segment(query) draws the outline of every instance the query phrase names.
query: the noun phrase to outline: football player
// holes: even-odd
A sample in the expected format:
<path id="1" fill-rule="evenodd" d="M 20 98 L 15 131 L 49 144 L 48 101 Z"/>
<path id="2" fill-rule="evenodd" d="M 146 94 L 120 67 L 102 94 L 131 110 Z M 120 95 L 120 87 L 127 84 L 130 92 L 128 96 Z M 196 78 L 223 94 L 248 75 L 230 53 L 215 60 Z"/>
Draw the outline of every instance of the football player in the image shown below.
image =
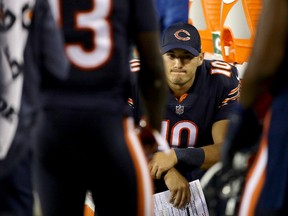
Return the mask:
<path id="1" fill-rule="evenodd" d="M 149 164 L 150 173 L 155 182 L 155 188 L 157 192 L 169 189 L 171 193 L 170 198 L 175 207 L 184 207 L 190 200 L 189 181 L 201 178 L 205 171 L 220 160 L 221 148 L 225 135 L 230 113 L 238 102 L 239 94 L 239 81 L 237 68 L 231 64 L 220 60 L 210 60 L 204 59 L 204 54 L 201 50 L 201 40 L 197 29 L 193 26 L 187 23 L 178 23 L 170 26 L 165 32 L 161 41 L 161 49 L 166 69 L 166 78 L 169 86 L 168 97 L 168 101 L 166 105 L 166 115 L 162 122 L 162 134 L 167 140 L 172 148 L 170 155 L 160 151 L 155 154 Z"/>
<path id="2" fill-rule="evenodd" d="M 237 214 L 240 216 L 263 216 L 288 215 L 288 127 L 287 123 L 288 119 L 288 87 L 287 83 L 288 79 L 287 73 L 288 55 L 288 21 L 287 17 L 288 11 L 288 0 L 280 0 L 276 2 L 272 0 L 268 0 L 264 2 L 257 29 L 254 47 L 246 70 L 243 77 L 243 86 L 241 90 L 240 105 L 235 113 L 237 121 L 231 121 L 231 133 L 227 139 L 227 149 L 232 149 L 234 153 L 241 150 L 252 146 L 253 142 L 247 140 L 253 140 L 260 134 L 259 145 L 256 155 L 248 172 L 239 208 Z M 246 129 L 258 122 L 263 126 L 261 133 L 255 133 L 251 137 L 251 132 Z M 266 100 L 270 101 L 270 103 L 262 103 Z M 241 142 L 238 140 L 244 140 L 247 142 Z M 230 157 L 228 153 L 225 158 Z"/>
<path id="3" fill-rule="evenodd" d="M 141 94 L 145 103 L 145 112 L 147 116 L 147 131 L 160 131 L 162 119 L 164 115 L 166 94 L 166 84 L 163 61 L 159 52 L 159 33 L 154 6 L 152 0 L 94 0 L 90 1 L 72 0 L 51 0 L 55 16 L 63 33 L 66 53 L 71 66 L 69 80 L 62 81 L 51 75 L 45 75 L 42 80 L 41 91 L 43 111 L 37 129 L 37 156 L 36 183 L 43 212 L 46 216 L 83 215 L 86 192 L 90 190 L 97 215 L 117 215 L 136 216 L 153 215 L 152 191 L 153 187 L 144 151 L 134 130 L 133 120 L 124 117 L 127 104 L 127 90 L 130 76 L 129 63 L 129 54 L 132 44 L 137 46 L 143 67 L 139 74 Z"/>
<path id="4" fill-rule="evenodd" d="M 33 192 L 34 192 L 32 171 L 34 158 L 33 150 L 35 122 L 37 121 L 38 106 L 35 101 L 38 90 L 32 87 L 40 83 L 38 76 L 42 73 L 50 73 L 60 77 L 65 77 L 67 73 L 66 69 L 68 65 L 65 56 L 60 32 L 52 15 L 49 3 L 45 0 L 27 0 L 23 1 L 5 0 L 0 2 L 0 17 L 1 21 L 0 42 L 1 62 L 0 69 L 0 138 L 0 215 L 27 216 L 33 216 L 34 201 Z"/>

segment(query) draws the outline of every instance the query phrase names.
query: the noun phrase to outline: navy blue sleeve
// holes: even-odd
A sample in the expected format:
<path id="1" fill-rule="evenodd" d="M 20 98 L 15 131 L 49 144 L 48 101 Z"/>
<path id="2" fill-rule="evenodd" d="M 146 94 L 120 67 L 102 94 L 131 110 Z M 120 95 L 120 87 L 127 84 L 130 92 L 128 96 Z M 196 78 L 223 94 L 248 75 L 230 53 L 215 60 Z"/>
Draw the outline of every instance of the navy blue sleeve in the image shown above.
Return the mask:
<path id="1" fill-rule="evenodd" d="M 218 92 L 222 94 L 222 96 L 220 96 L 221 99 L 217 114 L 216 115 L 214 120 L 215 122 L 220 120 L 227 119 L 228 119 L 235 108 L 238 104 L 238 102 L 240 95 L 240 84 L 238 75 L 238 71 L 236 67 L 232 65 L 230 78 L 224 77 L 222 75 L 221 79 L 223 87 L 222 92 Z"/>
<path id="2" fill-rule="evenodd" d="M 38 25 L 40 27 L 41 35 L 40 40 L 41 48 L 40 52 L 42 52 L 43 58 L 43 67 L 51 74 L 61 79 L 68 77 L 68 61 L 65 54 L 64 48 L 64 44 L 62 35 L 55 21 L 49 4 L 47 0 L 39 0 L 38 9 L 35 10 L 38 15 L 43 17 L 37 19 L 42 23 Z"/>
<path id="3" fill-rule="evenodd" d="M 64 45 L 61 34 L 52 15 L 49 3 L 45 0 L 37 0 L 36 2 L 31 25 L 29 28 L 29 34 L 24 54 L 24 81 L 23 88 L 22 107 L 21 111 L 24 113 L 33 113 L 38 106 L 39 100 L 38 95 L 39 91 L 38 87 L 40 86 L 43 79 L 42 74 L 49 74 L 60 79 L 65 79 L 68 75 L 68 62 L 64 50 Z"/>

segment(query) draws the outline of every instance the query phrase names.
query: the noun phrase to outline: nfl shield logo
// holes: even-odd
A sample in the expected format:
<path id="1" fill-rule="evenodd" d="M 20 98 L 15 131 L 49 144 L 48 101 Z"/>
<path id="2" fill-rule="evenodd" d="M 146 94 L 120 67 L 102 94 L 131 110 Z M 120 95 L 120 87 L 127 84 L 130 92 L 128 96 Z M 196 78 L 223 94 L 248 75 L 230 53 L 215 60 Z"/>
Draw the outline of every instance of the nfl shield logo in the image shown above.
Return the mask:
<path id="1" fill-rule="evenodd" d="M 179 105 L 177 106 L 176 107 L 176 111 L 175 109 L 176 114 L 180 115 L 184 113 L 184 106 L 180 105 Z"/>

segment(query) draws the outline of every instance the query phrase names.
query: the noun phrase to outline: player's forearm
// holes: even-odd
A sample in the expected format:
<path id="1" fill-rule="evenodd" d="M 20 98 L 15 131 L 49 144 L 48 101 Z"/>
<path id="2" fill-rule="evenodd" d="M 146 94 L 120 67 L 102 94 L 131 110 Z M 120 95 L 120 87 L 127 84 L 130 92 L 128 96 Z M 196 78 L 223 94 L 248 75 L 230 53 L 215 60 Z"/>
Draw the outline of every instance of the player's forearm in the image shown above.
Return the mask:
<path id="1" fill-rule="evenodd" d="M 201 168 L 206 169 L 210 168 L 212 166 L 220 160 L 221 154 L 221 148 L 222 144 L 216 143 L 211 145 L 210 145 L 202 147 L 202 148 L 204 151 L 205 155 L 205 159 L 201 167 Z"/>
<path id="2" fill-rule="evenodd" d="M 140 91 L 143 101 L 145 115 L 149 124 L 155 129 L 160 131 L 161 127 L 161 122 L 164 117 L 165 109 L 167 94 L 167 85 L 164 66 L 162 57 L 160 51 L 158 33 L 143 33 L 139 35 L 138 42 L 138 48 L 140 51 L 140 57 L 141 67 L 139 75 L 139 85 Z"/>
<path id="3" fill-rule="evenodd" d="M 147 83 L 146 84 L 145 88 L 143 85 L 141 93 L 144 100 L 143 101 L 145 115 L 146 121 L 150 124 L 152 128 L 157 129 L 160 133 L 161 126 L 161 122 L 164 117 L 166 100 L 167 91 L 166 90 L 166 86 L 160 79 L 155 81 L 155 82 L 159 82 L 154 84 L 148 84 L 148 82 L 145 82 L 140 80 L 140 82 L 145 83 Z"/>
<path id="4" fill-rule="evenodd" d="M 164 68 L 161 63 L 162 63 L 162 59 L 153 59 L 160 63 L 152 65 L 147 64 L 147 65 L 142 64 L 141 69 L 144 69 L 143 73 L 140 73 L 139 78 L 139 84 L 144 103 L 145 112 L 147 120 L 152 127 L 160 131 L 161 127 L 161 123 L 166 109 L 167 87 L 166 79 L 164 72 Z M 149 70 L 152 73 L 145 73 Z"/>

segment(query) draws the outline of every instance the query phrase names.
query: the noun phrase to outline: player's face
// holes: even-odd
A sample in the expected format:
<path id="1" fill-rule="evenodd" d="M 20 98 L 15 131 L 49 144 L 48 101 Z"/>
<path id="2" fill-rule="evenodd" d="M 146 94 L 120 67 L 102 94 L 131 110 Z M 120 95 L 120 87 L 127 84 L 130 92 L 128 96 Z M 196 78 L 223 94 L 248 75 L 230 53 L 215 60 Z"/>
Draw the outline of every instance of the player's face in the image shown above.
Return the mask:
<path id="1" fill-rule="evenodd" d="M 202 64 L 202 60 L 201 55 L 197 56 L 192 55 L 191 53 L 185 50 L 181 49 L 173 49 L 164 54 L 163 57 L 165 68 L 167 80 L 169 85 L 175 85 L 182 86 L 187 85 L 190 87 L 193 83 L 196 71 L 198 66 Z"/>

